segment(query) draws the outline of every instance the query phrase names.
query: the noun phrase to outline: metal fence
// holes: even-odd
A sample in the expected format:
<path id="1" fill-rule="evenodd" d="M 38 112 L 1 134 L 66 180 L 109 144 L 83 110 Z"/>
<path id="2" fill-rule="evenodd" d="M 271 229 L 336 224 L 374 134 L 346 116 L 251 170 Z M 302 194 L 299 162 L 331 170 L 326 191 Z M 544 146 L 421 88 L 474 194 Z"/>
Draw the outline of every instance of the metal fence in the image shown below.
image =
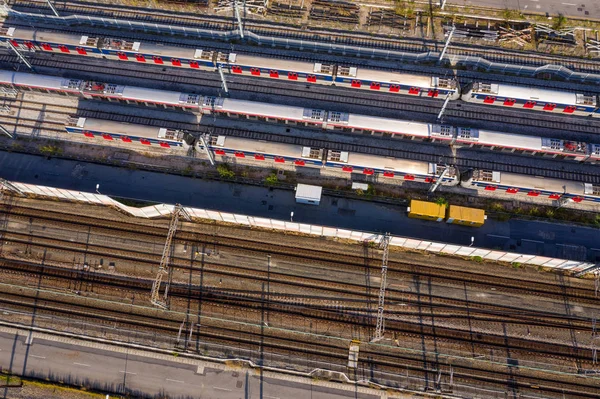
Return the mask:
<path id="1" fill-rule="evenodd" d="M 556 269 L 567 270 L 573 273 L 581 273 L 587 270 L 593 270 L 596 265 L 592 263 L 516 253 L 472 247 L 468 247 L 450 244 L 398 236 L 391 236 L 390 245 L 408 250 L 414 250 L 486 260 L 532 265 Z M 201 219 L 237 224 L 252 227 L 291 232 L 322 237 L 327 237 L 362 242 L 381 242 L 382 234 L 344 229 L 334 227 L 315 225 L 223 212 L 213 210 L 185 207 L 186 211 L 193 217 Z M 133 216 L 145 218 L 169 217 L 175 205 L 161 204 L 139 208 L 124 205 L 108 196 L 97 193 L 91 193 L 16 182 L 9 182 L 3 181 L 0 187 L 7 190 L 17 190 L 25 194 L 110 206 L 118 208 Z"/>
<path id="2" fill-rule="evenodd" d="M 31 22 L 42 22 L 63 26 L 86 25 L 117 29 L 183 36 L 188 37 L 226 41 L 243 39 L 238 30 L 222 31 L 207 29 L 192 28 L 181 26 L 89 16 L 73 15 L 58 17 L 51 15 L 19 12 L 11 9 L 7 4 L 0 6 L 0 12 L 10 17 Z M 421 63 L 437 63 L 440 56 L 440 52 L 431 52 L 416 53 L 391 50 L 385 50 L 354 45 L 346 45 L 288 38 L 259 35 L 245 29 L 244 34 L 246 40 L 259 45 L 267 45 L 289 49 L 317 51 L 359 57 L 375 58 L 420 64 Z M 548 73 L 568 80 L 591 83 L 600 84 L 600 73 L 575 72 L 566 67 L 558 65 L 530 66 L 497 62 L 493 62 L 481 57 L 446 54 L 443 60 L 454 65 L 460 65 L 485 71 L 531 77 L 543 73 Z"/>

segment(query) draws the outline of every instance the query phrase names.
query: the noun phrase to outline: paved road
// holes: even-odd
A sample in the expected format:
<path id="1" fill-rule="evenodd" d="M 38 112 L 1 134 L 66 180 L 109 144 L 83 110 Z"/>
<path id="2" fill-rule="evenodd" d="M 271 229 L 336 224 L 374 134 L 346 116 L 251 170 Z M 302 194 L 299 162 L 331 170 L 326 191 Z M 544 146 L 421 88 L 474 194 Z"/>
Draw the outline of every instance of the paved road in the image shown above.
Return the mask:
<path id="1" fill-rule="evenodd" d="M 375 399 L 375 396 L 354 392 L 264 377 L 245 371 L 236 372 L 205 368 L 198 375 L 196 366 L 176 362 L 136 356 L 123 353 L 72 345 L 73 344 L 34 338 L 31 345 L 25 345 L 27 336 L 18 336 L 7 333 L 0 333 L 0 366 L 5 370 L 12 370 L 14 373 L 78 385 L 82 384 L 107 392 L 130 394 L 135 397 L 147 397 L 162 394 L 168 394 L 170 398 L 235 399 L 251 399 L 255 398 L 276 399 L 282 398 L 299 399 L 337 399 L 346 398 Z M 10 391 L 0 388 L 0 398 L 8 397 Z"/>
<path id="2" fill-rule="evenodd" d="M 586 18 L 600 18 L 600 2 L 597 0 L 448 0 L 447 4 L 454 3 L 458 5 L 473 5 L 515 10 L 548 13 L 552 16 L 561 15 Z"/>
<path id="3" fill-rule="evenodd" d="M 412 219 L 408 218 L 404 207 L 324 196 L 319 207 L 295 204 L 293 192 L 289 191 L 193 179 L 180 176 L 134 170 L 23 154 L 0 152 L 0 177 L 16 181 L 91 192 L 95 191 L 96 184 L 100 184 L 100 192 L 107 195 L 142 199 L 173 204 L 178 202 L 187 206 L 286 220 L 290 218 L 290 212 L 294 211 L 294 221 L 306 223 L 377 232 L 388 232 L 392 234 L 464 245 L 469 245 L 473 236 L 475 246 L 493 249 L 501 249 L 523 253 L 582 260 L 586 259 L 600 261 L 600 229 L 576 227 L 561 224 L 518 220 L 503 222 L 488 220 L 482 228 L 477 229 Z"/>

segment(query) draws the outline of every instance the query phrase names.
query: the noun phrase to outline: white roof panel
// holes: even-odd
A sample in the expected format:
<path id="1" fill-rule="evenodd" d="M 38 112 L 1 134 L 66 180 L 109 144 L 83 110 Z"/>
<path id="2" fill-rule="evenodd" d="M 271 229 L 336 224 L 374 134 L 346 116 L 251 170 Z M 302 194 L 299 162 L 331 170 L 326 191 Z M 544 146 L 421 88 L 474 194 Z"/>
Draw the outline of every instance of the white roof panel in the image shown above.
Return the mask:
<path id="1" fill-rule="evenodd" d="M 479 138 L 478 142 L 481 144 L 490 145 L 496 145 L 504 147 L 515 148 L 527 150 L 542 150 L 542 139 L 539 137 L 529 136 L 514 134 L 491 131 L 483 130 L 479 130 Z"/>
<path id="2" fill-rule="evenodd" d="M 271 118 L 288 119 L 302 121 L 304 109 L 300 107 L 289 106 L 285 105 L 276 105 L 272 104 L 226 98 L 223 102 L 222 110 L 231 112 L 262 116 Z"/>
<path id="3" fill-rule="evenodd" d="M 131 100 L 142 101 L 157 102 L 172 105 L 179 105 L 181 96 L 182 93 L 178 92 L 167 91 L 151 89 L 129 86 L 125 86 L 122 91 L 122 98 L 133 99 Z"/>
<path id="4" fill-rule="evenodd" d="M 523 99 L 542 102 L 565 104 L 577 104 L 576 99 L 576 93 L 572 93 L 563 91 L 545 89 L 523 86 L 517 86 L 501 84 L 500 83 L 497 96 L 502 97 L 519 99 Z"/>
<path id="5" fill-rule="evenodd" d="M 382 131 L 401 134 L 407 134 L 427 138 L 431 136 L 432 125 L 418 122 L 412 122 L 400 120 L 353 114 L 350 114 L 348 118 L 348 122 L 347 126 L 362 129 L 369 130 Z"/>
<path id="6" fill-rule="evenodd" d="M 416 75 L 376 70 L 371 70 L 362 68 L 358 68 L 356 75 L 357 79 L 374 81 L 395 83 L 408 85 L 417 87 L 428 88 L 432 87 L 432 78 L 429 76 Z"/>
<path id="7" fill-rule="evenodd" d="M 187 48 L 182 46 L 168 45 L 164 45 L 159 43 L 143 42 L 144 43 L 135 42 L 134 45 L 133 51 L 137 51 L 141 53 L 151 54 L 159 56 L 164 56 L 177 58 L 194 59 L 197 49 L 193 48 Z"/>
<path id="8" fill-rule="evenodd" d="M 303 184 L 297 184 L 295 198 L 307 199 L 312 200 L 320 200 L 322 193 L 322 187 L 318 186 Z"/>
<path id="9" fill-rule="evenodd" d="M 0 70 L 0 82 L 8 84 L 12 84 L 25 86 L 60 90 L 66 88 L 70 80 L 59 77 L 48 76 L 42 75 L 23 73 Z M 76 88 L 72 89 L 76 91 Z"/>

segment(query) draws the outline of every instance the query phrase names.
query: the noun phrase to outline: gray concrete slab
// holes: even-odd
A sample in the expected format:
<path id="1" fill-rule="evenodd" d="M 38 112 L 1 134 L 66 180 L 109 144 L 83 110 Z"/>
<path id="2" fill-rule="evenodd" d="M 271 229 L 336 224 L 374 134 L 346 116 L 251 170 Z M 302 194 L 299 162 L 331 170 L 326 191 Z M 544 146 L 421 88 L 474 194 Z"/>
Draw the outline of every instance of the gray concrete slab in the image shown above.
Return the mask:
<path id="1" fill-rule="evenodd" d="M 507 222 L 489 220 L 479 229 L 407 218 L 405 207 L 371 202 L 324 196 L 320 206 L 296 204 L 292 191 L 195 179 L 176 175 L 135 170 L 24 154 L 0 152 L 0 177 L 15 181 L 90 192 L 94 192 L 96 184 L 100 184 L 100 192 L 107 195 L 170 203 L 180 203 L 187 206 L 286 220 L 290 218 L 290 212 L 294 212 L 294 221 L 363 231 L 388 232 L 397 235 L 469 246 L 472 236 L 476 247 L 505 250 L 552 257 L 563 256 L 577 260 L 600 261 L 600 229 L 556 223 L 522 220 L 511 220 Z"/>
<path id="2" fill-rule="evenodd" d="M 356 392 L 339 390 L 334 388 L 264 377 L 246 370 L 236 371 L 206 368 L 199 375 L 195 366 L 178 362 L 138 356 L 38 338 L 34 338 L 31 345 L 25 345 L 26 336 L 20 336 L 9 333 L 0 333 L 0 366 L 17 374 L 87 387 L 107 392 L 129 394 L 135 397 L 156 397 L 168 394 L 170 398 L 235 399 L 263 398 L 268 399 L 288 398 L 293 399 L 328 399 L 349 398 L 372 399 L 377 396 Z M 0 397 L 7 397 L 8 389 L 0 389 Z"/>

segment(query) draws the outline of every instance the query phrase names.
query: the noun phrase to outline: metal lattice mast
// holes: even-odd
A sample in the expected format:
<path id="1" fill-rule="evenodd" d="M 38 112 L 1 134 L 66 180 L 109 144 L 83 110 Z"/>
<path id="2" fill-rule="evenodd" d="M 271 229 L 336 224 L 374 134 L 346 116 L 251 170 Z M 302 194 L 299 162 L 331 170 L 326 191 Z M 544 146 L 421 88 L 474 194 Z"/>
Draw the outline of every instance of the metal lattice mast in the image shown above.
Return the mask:
<path id="1" fill-rule="evenodd" d="M 160 299 L 160 288 L 162 283 L 163 277 L 169 273 L 169 266 L 173 239 L 177 229 L 180 215 L 188 220 L 192 220 L 180 204 L 176 204 L 174 208 L 165 244 L 156 278 L 153 284 L 151 294 L 151 303 L 156 306 L 167 309 L 168 285 L 166 286 L 162 302 Z"/>
<path id="2" fill-rule="evenodd" d="M 385 328 L 384 321 L 384 307 L 387 272 L 388 262 L 389 248 L 390 234 L 386 233 L 382 238 L 381 247 L 383 251 L 382 261 L 381 280 L 378 305 L 377 321 L 375 335 L 373 341 L 382 340 Z"/>
<path id="3" fill-rule="evenodd" d="M 7 41 L 6 43 L 8 43 L 9 47 L 13 50 L 20 59 L 27 67 L 33 71 L 34 69 L 32 65 L 21 52 L 15 45 L 13 45 L 11 41 Z"/>

